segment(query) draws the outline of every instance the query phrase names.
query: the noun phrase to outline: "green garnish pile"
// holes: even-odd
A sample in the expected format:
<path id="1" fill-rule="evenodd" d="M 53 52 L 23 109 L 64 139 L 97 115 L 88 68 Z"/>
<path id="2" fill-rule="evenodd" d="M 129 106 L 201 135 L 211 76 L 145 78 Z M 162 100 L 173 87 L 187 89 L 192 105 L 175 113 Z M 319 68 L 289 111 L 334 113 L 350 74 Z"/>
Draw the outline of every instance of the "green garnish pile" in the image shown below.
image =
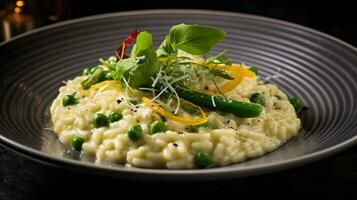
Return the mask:
<path id="1" fill-rule="evenodd" d="M 87 89 L 92 85 L 105 80 L 117 80 L 128 87 L 137 89 L 150 90 L 157 94 L 171 98 L 176 97 L 185 99 L 197 105 L 216 110 L 232 113 L 239 117 L 255 117 L 259 115 L 262 109 L 260 104 L 239 102 L 228 98 L 223 95 L 214 96 L 194 91 L 192 91 L 192 87 L 200 84 L 201 78 L 210 78 L 214 83 L 214 78 L 222 78 L 228 80 L 234 79 L 227 72 L 209 67 L 212 64 L 219 64 L 230 65 L 233 63 L 225 56 L 223 52 L 205 59 L 197 60 L 196 54 L 201 57 L 210 52 L 213 47 L 222 40 L 225 34 L 222 30 L 213 27 L 196 25 L 179 24 L 172 27 L 162 43 L 157 49 L 154 49 L 152 36 L 149 32 L 145 31 L 137 35 L 136 41 L 128 58 L 119 57 L 124 54 L 117 55 L 119 59 L 110 58 L 107 60 L 99 59 L 102 64 L 90 69 L 85 69 L 84 74 L 89 76 L 82 83 L 82 88 Z"/>

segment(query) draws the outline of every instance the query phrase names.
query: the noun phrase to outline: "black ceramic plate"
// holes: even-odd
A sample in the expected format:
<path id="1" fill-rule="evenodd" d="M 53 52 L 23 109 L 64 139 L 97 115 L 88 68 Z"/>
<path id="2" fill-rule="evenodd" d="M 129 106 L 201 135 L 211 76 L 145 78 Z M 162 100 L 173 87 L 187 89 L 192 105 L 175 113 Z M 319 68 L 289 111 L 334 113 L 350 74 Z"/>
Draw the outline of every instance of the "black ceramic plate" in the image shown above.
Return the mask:
<path id="1" fill-rule="evenodd" d="M 302 165 L 338 152 L 357 142 L 357 91 L 357 52 L 355 48 L 337 39 L 319 32 L 290 23 L 257 16 L 211 11 L 189 10 L 152 10 L 116 13 L 84 18 L 49 26 L 21 36 L 0 46 L 0 143 L 5 146 L 30 158 L 52 165 L 66 167 L 78 170 L 121 177 L 166 179 L 174 177 L 178 179 L 206 179 L 255 175 Z M 236 62 L 248 63 L 256 66 L 262 78 L 279 73 L 281 77 L 270 80 L 279 85 L 288 95 L 298 95 L 309 109 L 302 116 L 303 128 L 298 135 L 279 149 L 260 158 L 229 166 L 202 170 L 163 170 L 130 168 L 114 165 L 97 165 L 64 157 L 44 150 L 44 145 L 58 147 L 48 132 L 44 132 L 48 118 L 49 106 L 58 93 L 58 88 L 62 85 L 62 81 L 70 79 L 81 73 L 82 67 L 96 65 L 98 58 L 113 55 L 114 49 L 120 41 L 136 28 L 152 32 L 156 42 L 160 42 L 171 25 L 183 22 L 190 24 L 195 23 L 220 27 L 227 33 L 223 42 L 215 48 L 213 52 L 219 52 L 228 48 L 228 55 Z"/>

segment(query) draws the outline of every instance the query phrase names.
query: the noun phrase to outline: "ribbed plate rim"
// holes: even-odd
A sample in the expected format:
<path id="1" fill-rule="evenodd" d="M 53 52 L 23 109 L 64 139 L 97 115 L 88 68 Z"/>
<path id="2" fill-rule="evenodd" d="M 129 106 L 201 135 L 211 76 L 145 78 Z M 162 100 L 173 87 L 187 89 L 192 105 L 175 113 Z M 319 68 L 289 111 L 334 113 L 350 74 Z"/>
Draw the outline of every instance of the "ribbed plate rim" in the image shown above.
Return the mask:
<path id="1" fill-rule="evenodd" d="M 128 168 L 110 167 L 103 165 L 96 165 L 52 156 L 42 151 L 33 149 L 4 137 L 1 133 L 0 138 L 0 144 L 31 159 L 56 166 L 60 163 L 65 164 L 72 169 L 79 170 L 77 166 L 85 167 L 88 171 L 95 170 L 126 174 L 147 175 L 151 177 L 157 175 L 161 175 L 160 179 L 164 179 L 169 177 L 176 176 L 180 179 L 189 177 L 196 179 L 206 179 L 230 177 L 240 177 L 261 174 L 295 167 L 315 161 L 337 153 L 357 143 L 357 132 L 355 136 L 343 142 L 322 150 L 312 153 L 294 158 L 270 163 L 266 163 L 252 166 L 243 166 L 227 168 L 222 167 L 200 170 L 169 170 L 155 169 L 133 168 Z M 15 37 L 8 41 L 0 43 L 1 48 L 15 41 L 37 33 L 76 23 L 89 21 L 97 19 L 102 19 L 114 17 L 150 14 L 165 14 L 169 13 L 182 14 L 210 14 L 223 16 L 238 17 L 274 23 L 299 29 L 334 41 L 357 53 L 357 49 L 353 46 L 335 37 L 313 29 L 300 25 L 294 23 L 262 16 L 249 14 L 224 11 L 193 9 L 152 9 L 150 10 L 137 10 L 120 12 L 116 12 L 83 17 L 58 23 L 33 30 Z M 141 179 L 146 177 L 134 177 Z"/>

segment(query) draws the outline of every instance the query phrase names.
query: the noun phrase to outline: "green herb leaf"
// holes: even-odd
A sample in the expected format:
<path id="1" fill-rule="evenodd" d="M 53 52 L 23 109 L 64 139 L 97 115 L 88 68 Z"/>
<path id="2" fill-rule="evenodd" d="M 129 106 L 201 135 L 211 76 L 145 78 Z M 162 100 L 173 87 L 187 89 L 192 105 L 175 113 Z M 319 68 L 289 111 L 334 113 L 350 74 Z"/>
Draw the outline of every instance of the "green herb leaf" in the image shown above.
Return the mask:
<path id="1" fill-rule="evenodd" d="M 126 75 L 127 75 L 127 80 L 129 80 L 129 85 L 132 87 L 136 88 L 143 85 L 148 85 L 152 83 L 151 77 L 153 76 L 159 71 L 160 67 L 155 51 L 152 48 L 144 54 L 145 58 L 141 62 L 136 64 L 136 67 L 132 68 Z"/>
<path id="2" fill-rule="evenodd" d="M 214 45 L 221 41 L 225 34 L 222 30 L 212 27 L 207 26 L 193 25 L 180 24 L 172 27 L 169 32 L 169 36 L 171 45 L 173 49 L 180 49 L 188 53 L 195 55 L 200 55 L 208 53 Z"/>
<path id="3" fill-rule="evenodd" d="M 135 59 L 131 57 L 129 58 L 120 60 L 117 64 L 116 68 L 115 73 L 113 73 L 112 77 L 116 79 L 116 80 L 120 80 L 124 74 L 126 77 L 128 72 L 136 67 Z"/>
<path id="4" fill-rule="evenodd" d="M 149 32 L 145 31 L 143 32 L 141 32 L 137 37 L 135 47 L 135 57 L 144 55 L 146 51 L 152 48 L 153 39 L 151 34 Z"/>
<path id="5" fill-rule="evenodd" d="M 140 33 L 137 38 L 136 43 L 132 50 L 131 57 L 126 59 L 120 60 L 116 67 L 116 72 L 111 75 L 116 79 L 123 81 L 124 78 L 128 83 L 130 87 L 136 88 L 143 85 L 147 85 L 151 83 L 151 78 L 160 68 L 156 54 L 152 47 L 152 38 L 151 34 L 145 31 Z"/>
<path id="6" fill-rule="evenodd" d="M 177 49 L 179 49 L 191 54 L 196 55 L 202 55 L 208 53 L 214 45 L 221 41 L 225 34 L 222 30 L 212 27 L 207 26 L 193 25 L 179 24 L 174 26 L 170 29 L 169 34 L 157 50 L 157 54 L 160 58 L 160 56 L 165 56 L 175 54 Z"/>

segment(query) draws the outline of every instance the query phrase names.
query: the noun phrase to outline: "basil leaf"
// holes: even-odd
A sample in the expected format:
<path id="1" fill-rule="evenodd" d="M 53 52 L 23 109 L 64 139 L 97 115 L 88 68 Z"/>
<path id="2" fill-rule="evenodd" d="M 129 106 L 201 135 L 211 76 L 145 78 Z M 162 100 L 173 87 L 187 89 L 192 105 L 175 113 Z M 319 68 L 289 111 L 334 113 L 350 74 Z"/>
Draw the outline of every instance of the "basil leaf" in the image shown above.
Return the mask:
<path id="1" fill-rule="evenodd" d="M 139 56 L 143 55 L 145 51 L 152 48 L 153 39 L 151 34 L 149 32 L 145 31 L 143 32 L 141 32 L 137 37 L 135 47 L 135 56 Z"/>
<path id="2" fill-rule="evenodd" d="M 135 59 L 131 57 L 129 58 L 120 60 L 117 64 L 116 69 L 116 71 L 117 75 L 121 75 L 119 76 L 117 76 L 116 79 L 121 78 L 119 77 L 121 76 L 127 72 L 136 67 Z"/>
<path id="3" fill-rule="evenodd" d="M 147 32 L 141 32 L 138 36 L 135 44 L 133 48 L 131 53 L 131 57 L 126 59 L 120 60 L 117 64 L 115 73 L 111 76 L 116 78 L 115 79 L 123 81 L 123 78 L 131 87 L 136 88 L 143 85 L 148 85 L 152 82 L 151 78 L 160 68 L 156 54 L 152 47 L 153 40 L 151 34 Z"/>
<path id="4" fill-rule="evenodd" d="M 222 30 L 212 27 L 207 26 L 193 25 L 180 24 L 172 27 L 169 32 L 169 41 L 171 45 L 172 49 L 179 49 L 191 54 L 196 55 L 200 55 L 208 53 L 214 45 L 221 41 L 225 34 Z"/>
<path id="5" fill-rule="evenodd" d="M 130 87 L 138 88 L 139 86 L 148 85 L 152 82 L 151 77 L 153 76 L 159 71 L 160 67 L 155 51 L 151 48 L 142 55 L 146 57 L 140 61 L 140 62 L 135 65 L 137 66 L 133 68 L 129 71 L 128 75 L 127 80 L 131 80 L 129 82 Z"/>

